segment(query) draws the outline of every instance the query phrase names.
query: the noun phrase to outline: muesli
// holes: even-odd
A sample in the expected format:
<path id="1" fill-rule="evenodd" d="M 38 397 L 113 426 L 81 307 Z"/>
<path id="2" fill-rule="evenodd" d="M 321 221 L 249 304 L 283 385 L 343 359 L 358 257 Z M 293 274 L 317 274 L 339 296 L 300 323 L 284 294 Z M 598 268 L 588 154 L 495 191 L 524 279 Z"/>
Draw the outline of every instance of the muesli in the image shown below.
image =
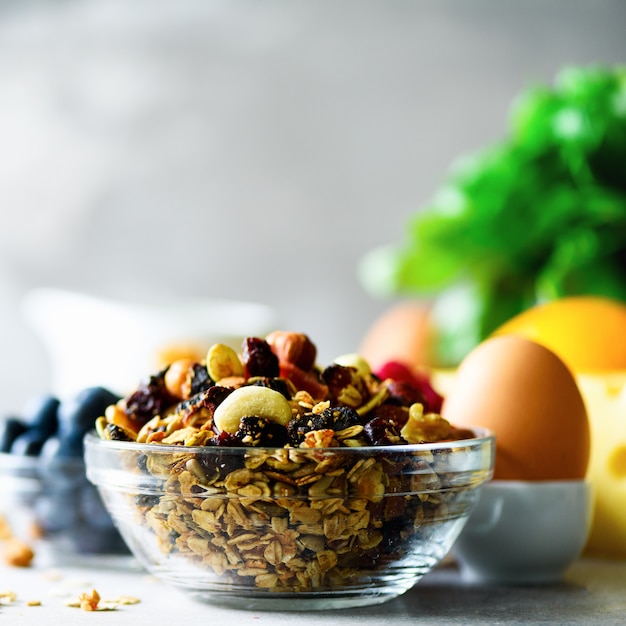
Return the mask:
<path id="1" fill-rule="evenodd" d="M 134 392 L 108 408 L 96 425 L 100 438 L 145 444 L 132 470 L 158 482 L 159 490 L 134 495 L 137 520 L 150 527 L 163 554 L 182 555 L 226 584 L 275 591 L 308 591 L 345 587 L 363 576 L 364 571 L 378 571 L 409 556 L 418 542 L 427 544 L 435 521 L 452 518 L 466 508 L 468 494 L 448 483 L 445 459 L 437 458 L 437 473 L 427 450 L 414 455 L 407 444 L 446 442 L 474 437 L 473 431 L 456 428 L 440 416 L 431 391 L 413 380 L 380 379 L 359 356 L 344 357 L 322 369 L 316 365 L 316 347 L 305 334 L 278 331 L 263 338 L 245 338 L 240 354 L 226 345 L 214 344 L 201 364 L 183 358 L 142 382 Z"/>

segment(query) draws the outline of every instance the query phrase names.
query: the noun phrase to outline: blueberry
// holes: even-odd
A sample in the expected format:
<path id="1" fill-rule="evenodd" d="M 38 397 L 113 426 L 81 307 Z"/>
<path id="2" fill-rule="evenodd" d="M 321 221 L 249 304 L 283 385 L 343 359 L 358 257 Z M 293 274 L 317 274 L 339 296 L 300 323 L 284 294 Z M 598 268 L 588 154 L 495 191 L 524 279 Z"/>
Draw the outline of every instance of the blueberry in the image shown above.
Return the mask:
<path id="1" fill-rule="evenodd" d="M 116 529 L 112 528 L 95 532 L 94 529 L 87 526 L 82 525 L 72 529 L 71 538 L 71 549 L 80 554 L 128 554 L 128 548 Z"/>
<path id="2" fill-rule="evenodd" d="M 73 435 L 82 436 L 94 427 L 96 419 L 103 414 L 108 406 L 117 402 L 121 397 L 102 387 L 90 387 L 82 390 L 73 398 L 61 402 L 58 412 L 60 434 L 64 436 Z"/>
<path id="3" fill-rule="evenodd" d="M 48 439 L 45 443 L 41 451 L 41 455 L 45 460 L 62 459 L 82 459 L 83 455 L 83 435 L 76 433 L 70 433 L 69 435 L 55 436 Z"/>
<path id="4" fill-rule="evenodd" d="M 26 456 L 38 456 L 46 439 L 45 434 L 36 429 L 28 429 L 20 435 L 16 437 L 11 446 L 10 451 L 11 454 Z"/>
<path id="5" fill-rule="evenodd" d="M 46 532 L 53 533 L 71 528 L 78 523 L 79 515 L 79 511 L 75 498 L 75 494 L 73 490 L 69 490 L 61 493 L 48 493 L 39 498 L 35 506 L 36 517 L 39 524 Z"/>
<path id="6" fill-rule="evenodd" d="M 22 416 L 25 423 L 31 428 L 35 428 L 43 434 L 45 439 L 56 433 L 58 426 L 57 412 L 60 402 L 56 397 L 47 394 L 34 397 L 28 402 L 24 408 Z"/>
<path id="7" fill-rule="evenodd" d="M 82 442 L 77 443 L 75 439 L 70 443 L 66 440 L 51 436 L 45 443 L 40 454 L 41 462 L 39 466 L 39 473 L 45 488 L 54 491 L 62 491 L 68 489 L 75 489 L 86 482 L 84 463 L 82 457 Z"/>
<path id="8" fill-rule="evenodd" d="M 83 520 L 88 526 L 99 529 L 106 529 L 114 527 L 113 522 L 104 505 L 96 487 L 89 484 L 84 486 L 79 495 L 80 501 L 80 508 Z"/>
<path id="9" fill-rule="evenodd" d="M 8 417 L 0 421 L 0 452 L 7 453 L 9 452 L 16 438 L 26 432 L 27 428 L 23 421 L 16 417 Z"/>

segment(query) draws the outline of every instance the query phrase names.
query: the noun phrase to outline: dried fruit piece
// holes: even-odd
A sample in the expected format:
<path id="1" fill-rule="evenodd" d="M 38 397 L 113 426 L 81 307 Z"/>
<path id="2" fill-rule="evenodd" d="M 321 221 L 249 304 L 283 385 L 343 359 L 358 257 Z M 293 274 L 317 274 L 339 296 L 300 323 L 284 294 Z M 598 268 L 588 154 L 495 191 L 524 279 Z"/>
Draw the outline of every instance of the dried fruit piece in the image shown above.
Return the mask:
<path id="1" fill-rule="evenodd" d="M 130 395 L 126 401 L 126 411 L 130 418 L 134 421 L 141 427 L 155 416 L 160 414 L 164 408 L 171 404 L 173 400 L 166 388 L 164 378 L 165 370 L 142 382 L 134 393 Z"/>
<path id="2" fill-rule="evenodd" d="M 206 366 L 200 363 L 194 363 L 192 368 L 190 384 L 191 387 L 190 392 L 190 396 L 196 395 L 205 391 L 215 383 L 209 376 Z"/>
<path id="3" fill-rule="evenodd" d="M 235 435 L 244 445 L 251 446 L 276 447 L 282 447 L 287 443 L 288 439 L 287 430 L 283 425 L 264 417 L 245 416 L 240 419 L 239 427 Z"/>
<path id="4" fill-rule="evenodd" d="M 379 446 L 396 445 L 400 443 L 407 443 L 400 435 L 400 430 L 397 425 L 393 420 L 386 419 L 382 417 L 375 417 L 364 425 L 364 435 L 368 445 Z"/>
<path id="5" fill-rule="evenodd" d="M 205 391 L 194 396 L 189 399 L 178 404 L 173 412 L 181 418 L 183 426 L 210 427 L 216 408 L 233 390 L 233 388 L 215 385 Z"/>
<path id="6" fill-rule="evenodd" d="M 306 371 L 291 363 L 281 363 L 280 368 L 280 375 L 285 378 L 291 381 L 297 389 L 308 392 L 316 401 L 325 399 L 328 393 L 328 386 L 322 382 L 318 373 L 316 370 Z"/>
<path id="7" fill-rule="evenodd" d="M 249 337 L 244 340 L 242 348 L 242 359 L 249 376 L 252 377 L 256 376 L 275 377 L 279 376 L 279 360 L 272 350 L 270 345 L 266 340 L 255 337 Z"/>

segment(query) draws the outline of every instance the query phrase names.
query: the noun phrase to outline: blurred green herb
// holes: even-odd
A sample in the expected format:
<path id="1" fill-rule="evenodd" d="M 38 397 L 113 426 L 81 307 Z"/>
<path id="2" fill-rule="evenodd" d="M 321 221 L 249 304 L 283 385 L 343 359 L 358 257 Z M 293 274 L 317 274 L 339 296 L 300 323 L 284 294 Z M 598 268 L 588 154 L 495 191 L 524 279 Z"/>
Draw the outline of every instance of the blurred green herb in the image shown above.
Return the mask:
<path id="1" fill-rule="evenodd" d="M 429 204 L 419 210 L 409 223 L 407 240 L 400 246 L 377 249 L 364 259 L 359 269 L 363 284 L 374 294 L 413 294 L 434 299 L 435 322 L 440 334 L 437 359 L 441 365 L 456 365 L 468 351 L 509 318 L 537 302 L 573 294 L 603 295 L 626 301 L 626 66 L 565 67 L 558 75 L 553 86 L 535 86 L 524 91 L 513 104 L 510 114 L 508 136 L 502 141 L 457 162 Z"/>

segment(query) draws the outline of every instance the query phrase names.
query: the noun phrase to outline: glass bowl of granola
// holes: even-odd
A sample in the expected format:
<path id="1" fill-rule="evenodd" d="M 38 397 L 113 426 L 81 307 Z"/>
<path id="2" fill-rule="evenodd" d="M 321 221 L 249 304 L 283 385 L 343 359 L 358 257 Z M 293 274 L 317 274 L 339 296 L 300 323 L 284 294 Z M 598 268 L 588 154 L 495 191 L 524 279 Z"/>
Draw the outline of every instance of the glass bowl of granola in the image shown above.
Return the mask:
<path id="1" fill-rule="evenodd" d="M 207 602 L 247 609 L 306 610 L 360 606 L 388 601 L 408 590 L 447 555 L 476 502 L 480 487 L 493 475 L 494 437 L 483 429 L 457 429 L 429 407 L 423 390 L 405 381 L 379 378 L 359 356 L 343 357 L 323 369 L 315 365 L 315 348 L 305 335 L 273 333 L 264 339 L 246 338 L 241 354 L 217 343 L 201 363 L 174 363 L 142 382 L 135 391 L 107 409 L 85 441 L 86 474 L 97 487 L 120 532 L 138 561 L 153 575 Z"/>

